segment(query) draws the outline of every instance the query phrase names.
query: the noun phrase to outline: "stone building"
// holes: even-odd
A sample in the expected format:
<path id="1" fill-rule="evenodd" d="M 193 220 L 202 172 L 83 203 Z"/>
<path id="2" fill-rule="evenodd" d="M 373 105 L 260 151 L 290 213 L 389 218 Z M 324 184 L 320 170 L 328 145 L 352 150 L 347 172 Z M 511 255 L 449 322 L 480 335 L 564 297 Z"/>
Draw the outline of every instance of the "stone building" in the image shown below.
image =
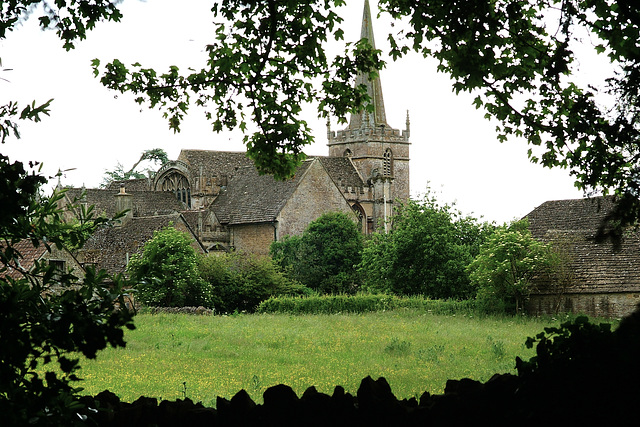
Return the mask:
<path id="1" fill-rule="evenodd" d="M 406 201 L 409 197 L 409 117 L 403 132 L 387 125 L 380 78 L 372 79 L 360 74 L 357 84 L 366 84 L 374 112 L 353 114 L 346 129 L 337 131 L 327 130 L 329 155 L 311 157 L 300 165 L 291 180 L 279 181 L 270 176 L 259 175 L 252 162 L 245 153 L 220 151 L 183 149 L 176 160 L 170 161 L 149 178 L 114 183 L 105 190 L 86 189 L 82 204 L 95 206 L 96 212 L 112 215 L 128 205 L 129 213 L 122 226 L 111 231 L 103 230 L 89 241 L 85 252 L 86 261 L 119 269 L 145 238 L 138 230 L 147 229 L 146 236 L 150 238 L 151 224 L 170 217 L 194 236 L 194 241 L 206 251 L 241 250 L 256 253 L 268 253 L 270 243 L 285 236 L 302 233 L 309 223 L 324 213 L 337 211 L 347 213 L 360 223 L 365 234 L 384 226 L 393 213 L 393 207 L 397 200 Z M 361 36 L 375 44 L 369 3 L 365 0 Z M 68 202 L 74 197 L 81 197 L 82 189 L 70 189 L 68 193 Z M 138 236 L 127 244 L 113 243 L 126 236 Z M 125 195 L 119 195 L 122 187 Z M 67 215 L 78 215 L 71 211 Z"/>
<path id="2" fill-rule="evenodd" d="M 630 229 L 625 232 L 619 246 L 607 240 L 600 242 L 595 240 L 596 233 L 603 220 L 613 207 L 613 199 L 598 197 L 590 199 L 577 199 L 548 201 L 539 206 L 527 215 L 533 237 L 541 241 L 552 242 L 554 247 L 564 262 L 558 280 L 538 279 L 530 297 L 527 309 L 530 314 L 555 314 L 559 312 L 583 313 L 591 316 L 622 317 L 632 312 L 640 302 L 640 232 L 635 229 Z"/>

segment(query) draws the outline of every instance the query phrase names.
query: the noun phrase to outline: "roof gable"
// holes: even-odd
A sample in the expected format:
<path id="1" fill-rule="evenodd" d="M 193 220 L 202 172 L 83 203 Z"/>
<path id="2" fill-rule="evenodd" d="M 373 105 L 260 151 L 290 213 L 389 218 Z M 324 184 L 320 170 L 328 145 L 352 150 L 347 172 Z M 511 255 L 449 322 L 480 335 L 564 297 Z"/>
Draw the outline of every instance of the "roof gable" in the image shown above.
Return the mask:
<path id="1" fill-rule="evenodd" d="M 354 165 L 351 159 L 347 157 L 333 157 L 319 156 L 314 158 L 319 159 L 329 175 L 336 185 L 341 188 L 347 187 L 358 188 L 364 187 L 365 185 L 364 181 Z"/>
<path id="2" fill-rule="evenodd" d="M 241 224 L 271 222 L 275 221 L 279 213 L 291 195 L 295 190 L 313 160 L 307 160 L 299 166 L 293 178 L 282 181 L 274 179 L 272 175 L 260 175 L 253 165 L 238 169 L 236 176 L 230 181 L 228 185 L 211 204 L 211 209 L 222 224 Z"/>
<path id="3" fill-rule="evenodd" d="M 111 274 L 121 273 L 125 271 L 128 260 L 130 256 L 140 251 L 146 242 L 152 238 L 154 233 L 172 224 L 181 231 L 188 232 L 202 252 L 202 246 L 184 220 L 181 214 L 174 213 L 167 215 L 150 216 L 138 218 L 134 217 L 127 221 L 123 225 L 115 227 L 106 226 L 99 229 L 88 239 L 83 249 L 84 262 L 96 264 L 98 268 L 104 269 Z"/>
<path id="4" fill-rule="evenodd" d="M 21 256 L 19 262 L 21 268 L 25 271 L 30 271 L 34 266 L 36 261 L 37 261 L 44 257 L 47 252 L 46 247 L 40 242 L 38 246 L 34 246 L 32 241 L 29 239 L 24 239 L 12 246 Z M 9 277 L 16 279 L 22 277 L 21 271 L 9 266 L 5 272 L 0 273 L 0 277 Z M 4 250 L 4 243 L 0 244 L 0 249 Z"/>

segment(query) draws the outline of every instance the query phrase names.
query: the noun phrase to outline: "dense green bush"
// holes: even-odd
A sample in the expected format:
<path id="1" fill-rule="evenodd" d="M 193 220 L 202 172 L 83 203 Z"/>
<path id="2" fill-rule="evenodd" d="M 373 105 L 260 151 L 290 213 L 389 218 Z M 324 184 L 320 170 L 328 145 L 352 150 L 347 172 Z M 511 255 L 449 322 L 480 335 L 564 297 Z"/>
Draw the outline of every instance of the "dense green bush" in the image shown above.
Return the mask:
<path id="1" fill-rule="evenodd" d="M 535 240 L 528 229 L 528 223 L 525 219 L 496 230 L 481 247 L 480 252 L 468 268 L 472 284 L 477 288 L 477 300 L 480 307 L 489 312 L 500 312 L 517 313 L 523 309 L 524 300 L 528 297 L 532 284 L 532 279 L 536 276 L 548 275 L 553 267 L 559 262 L 558 258 L 551 249 L 550 244 L 544 244 Z"/>
<path id="2" fill-rule="evenodd" d="M 270 251 L 272 257 L 287 273 L 289 277 L 321 293 L 355 293 L 360 283 L 357 267 L 361 260 L 362 246 L 362 235 L 354 219 L 344 213 L 334 212 L 324 214 L 310 224 L 301 236 L 289 236 L 279 241 L 272 243 Z"/>
<path id="3" fill-rule="evenodd" d="M 460 301 L 452 300 L 431 300 L 420 296 L 408 297 L 401 297 L 383 294 L 366 294 L 346 295 L 315 295 L 296 297 L 274 297 L 264 301 L 258 306 L 257 313 L 316 314 L 359 313 L 394 310 L 399 309 L 415 309 L 436 314 L 475 314 L 475 302 L 471 300 Z"/>
<path id="4" fill-rule="evenodd" d="M 278 266 L 270 257 L 236 252 L 225 254 L 198 257 L 198 268 L 200 276 L 211 288 L 212 302 L 217 312 L 227 312 L 242 311 L 253 312 L 258 304 L 265 299 L 278 295 L 300 295 L 310 293 L 309 289 L 285 276 Z"/>
<path id="5" fill-rule="evenodd" d="M 197 254 L 191 245 L 192 241 L 187 235 L 171 225 L 155 232 L 153 238 L 145 243 L 142 252 L 133 256 L 127 267 L 127 271 L 137 291 L 136 296 L 137 300 L 145 305 L 152 306 L 177 307 L 188 306 L 201 306 L 210 307 L 212 303 L 210 287 L 203 281 L 198 273 L 197 262 Z"/>
<path id="6" fill-rule="evenodd" d="M 475 290 L 472 286 L 466 268 L 471 263 L 484 239 L 493 232 L 493 226 L 489 224 L 480 224 L 472 217 L 464 217 L 452 207 L 447 205 L 439 206 L 434 197 L 425 197 L 423 202 L 412 201 L 399 205 L 393 218 L 393 227 L 388 234 L 379 233 L 372 236 L 365 246 L 359 268 L 364 280 L 364 288 L 373 292 L 391 293 L 399 295 L 422 295 L 435 299 L 462 299 L 475 297 Z"/>

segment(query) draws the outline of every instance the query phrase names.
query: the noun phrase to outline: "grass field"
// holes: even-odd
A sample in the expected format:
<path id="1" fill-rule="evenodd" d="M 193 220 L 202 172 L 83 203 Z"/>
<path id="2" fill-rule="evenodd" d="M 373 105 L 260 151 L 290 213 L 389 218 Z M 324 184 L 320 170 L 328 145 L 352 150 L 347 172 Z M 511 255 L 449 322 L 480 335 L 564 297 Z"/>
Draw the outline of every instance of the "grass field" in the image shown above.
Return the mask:
<path id="1" fill-rule="evenodd" d="M 186 397 L 213 407 L 217 396 L 229 398 L 242 389 L 246 389 L 255 401 L 261 402 L 262 394 L 267 387 L 281 383 L 291 386 L 300 395 L 308 386 L 315 385 L 318 390 L 330 394 L 336 385 L 342 385 L 348 392 L 355 393 L 362 378 L 370 374 L 375 379 L 383 375 L 388 381 L 395 395 L 400 398 L 419 396 L 424 392 L 442 393 L 447 379 L 471 378 L 485 382 L 495 373 L 514 372 L 515 356 L 530 358 L 534 353 L 523 346 L 526 338 L 541 331 L 551 323 L 534 319 L 514 318 L 495 319 L 458 316 L 440 316 L 411 311 L 393 311 L 360 315 L 310 315 L 304 316 L 270 315 L 208 316 L 140 314 L 134 319 L 137 329 L 126 333 L 127 348 L 123 349 L 108 349 L 98 354 L 97 360 L 86 360 L 81 362 L 84 393 L 93 395 L 107 388 L 129 403 L 142 395 L 170 400 Z"/>

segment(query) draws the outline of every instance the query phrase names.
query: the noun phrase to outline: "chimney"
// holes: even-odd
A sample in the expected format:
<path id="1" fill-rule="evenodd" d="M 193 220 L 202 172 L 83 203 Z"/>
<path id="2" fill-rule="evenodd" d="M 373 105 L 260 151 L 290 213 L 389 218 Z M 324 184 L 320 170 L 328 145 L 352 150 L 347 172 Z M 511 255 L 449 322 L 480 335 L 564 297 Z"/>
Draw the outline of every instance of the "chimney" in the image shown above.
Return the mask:
<path id="1" fill-rule="evenodd" d="M 123 225 L 127 221 L 133 217 L 133 195 L 126 193 L 124 184 L 121 184 L 119 193 L 115 195 L 116 201 L 116 212 L 118 213 L 126 211 L 125 216 L 118 221 L 117 225 Z"/>

